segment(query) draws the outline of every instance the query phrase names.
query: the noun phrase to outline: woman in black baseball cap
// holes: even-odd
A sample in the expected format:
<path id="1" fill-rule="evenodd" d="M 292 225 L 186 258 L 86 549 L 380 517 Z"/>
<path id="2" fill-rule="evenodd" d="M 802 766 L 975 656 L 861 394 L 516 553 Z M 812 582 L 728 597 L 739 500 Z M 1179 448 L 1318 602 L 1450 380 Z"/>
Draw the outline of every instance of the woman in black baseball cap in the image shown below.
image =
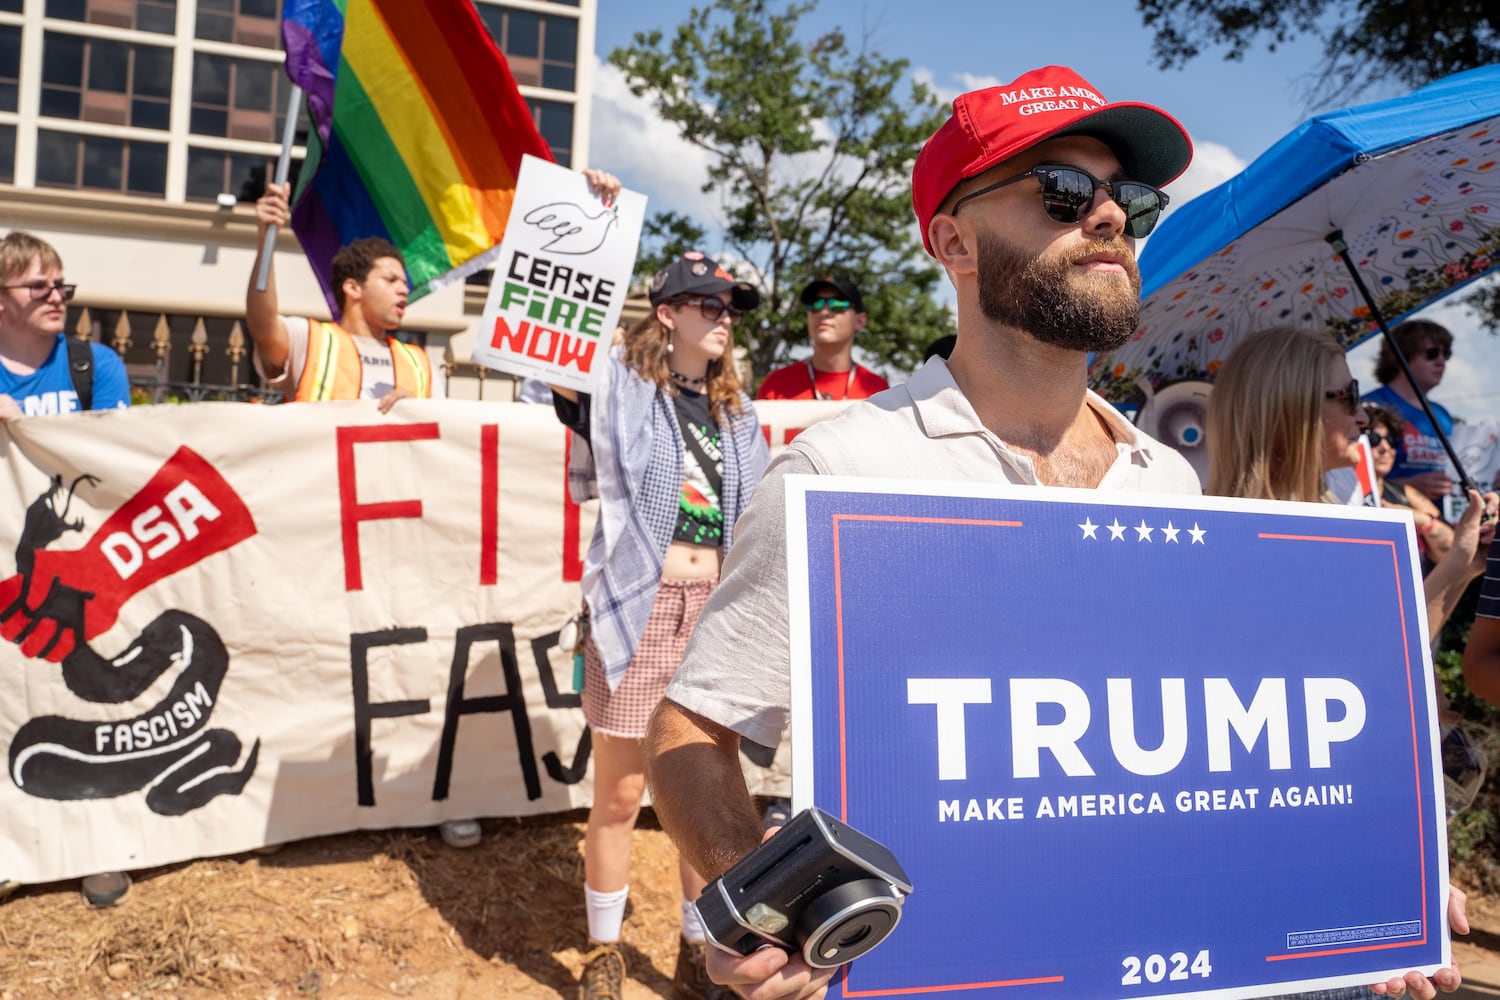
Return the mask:
<path id="1" fill-rule="evenodd" d="M 581 998 L 619 996 L 625 968 L 618 944 L 628 891 L 630 841 L 644 789 L 642 743 L 648 720 L 676 670 L 700 612 L 713 588 L 736 522 L 769 458 L 751 402 L 741 388 L 732 357 L 734 327 L 744 313 L 759 306 L 760 293 L 700 252 L 686 252 L 654 275 L 649 287 L 652 311 L 628 331 L 611 356 L 593 396 L 554 388 L 554 404 L 560 419 L 583 440 L 574 442 L 568 482 L 576 500 L 601 496 L 600 513 L 585 563 L 582 702 L 594 735 L 594 792 L 585 841 L 585 891 L 590 943 L 580 986 Z M 686 996 L 711 996 L 718 988 L 706 978 L 703 930 L 691 905 L 703 886 L 702 878 L 682 862 L 683 930 L 674 982 Z"/>

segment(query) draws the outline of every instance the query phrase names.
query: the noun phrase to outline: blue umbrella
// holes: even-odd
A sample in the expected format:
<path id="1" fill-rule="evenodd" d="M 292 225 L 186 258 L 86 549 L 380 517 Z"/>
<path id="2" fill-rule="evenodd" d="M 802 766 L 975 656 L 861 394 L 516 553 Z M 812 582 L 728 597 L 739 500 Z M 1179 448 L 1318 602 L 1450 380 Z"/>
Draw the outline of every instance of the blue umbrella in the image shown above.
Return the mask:
<path id="1" fill-rule="evenodd" d="M 1162 222 L 1141 255 L 1143 302 L 1139 327 L 1129 344 L 1095 358 L 1089 371 L 1095 390 L 1118 403 L 1153 395 L 1181 383 L 1207 381 L 1241 336 L 1282 324 L 1327 329 L 1348 349 L 1412 313 L 1500 267 L 1500 65 L 1454 74 L 1403 97 L 1324 114 L 1306 121 L 1231 180 L 1184 205 Z M 1196 421 L 1180 418 L 1165 437 L 1188 450 L 1202 440 Z M 1443 439 L 1462 481 L 1472 485 L 1449 441 Z"/>

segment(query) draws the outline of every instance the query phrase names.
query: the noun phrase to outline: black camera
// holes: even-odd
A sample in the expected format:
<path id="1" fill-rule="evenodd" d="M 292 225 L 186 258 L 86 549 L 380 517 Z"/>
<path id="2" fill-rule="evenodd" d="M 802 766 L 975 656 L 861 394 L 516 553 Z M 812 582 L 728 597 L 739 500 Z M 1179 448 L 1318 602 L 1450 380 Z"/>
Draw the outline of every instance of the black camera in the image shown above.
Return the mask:
<path id="1" fill-rule="evenodd" d="M 862 956 L 886 938 L 898 924 L 905 896 L 913 892 L 909 878 L 887 847 L 814 807 L 796 815 L 774 835 L 706 887 L 695 905 L 710 942 L 725 950 L 747 955 L 768 943 L 802 954 L 809 966 L 831 969 Z"/>

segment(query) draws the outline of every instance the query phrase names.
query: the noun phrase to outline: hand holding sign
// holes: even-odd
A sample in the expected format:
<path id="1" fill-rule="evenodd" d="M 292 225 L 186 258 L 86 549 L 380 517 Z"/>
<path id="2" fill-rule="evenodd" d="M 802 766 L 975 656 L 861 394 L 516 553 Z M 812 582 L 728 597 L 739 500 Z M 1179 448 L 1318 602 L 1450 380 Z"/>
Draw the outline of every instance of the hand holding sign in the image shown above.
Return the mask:
<path id="1" fill-rule="evenodd" d="M 527 156 L 519 175 L 515 199 L 472 356 L 474 361 L 518 376 L 539 378 L 551 384 L 579 391 L 590 391 L 598 361 L 607 354 L 607 338 L 618 322 L 627 292 L 644 217 L 646 198 L 620 189 L 618 180 L 598 170 L 579 174 Z"/>

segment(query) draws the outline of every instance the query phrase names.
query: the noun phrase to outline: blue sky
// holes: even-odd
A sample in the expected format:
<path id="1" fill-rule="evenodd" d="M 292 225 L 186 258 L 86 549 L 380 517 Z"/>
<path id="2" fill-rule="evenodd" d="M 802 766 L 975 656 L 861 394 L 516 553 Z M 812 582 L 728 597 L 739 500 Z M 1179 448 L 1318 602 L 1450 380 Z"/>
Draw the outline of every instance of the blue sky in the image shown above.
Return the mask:
<path id="1" fill-rule="evenodd" d="M 1071 66 L 1111 100 L 1141 100 L 1162 106 L 1184 124 L 1195 143 L 1194 166 L 1167 190 L 1179 204 L 1225 181 L 1312 113 L 1328 108 L 1309 108 L 1306 97 L 1321 67 L 1321 49 L 1314 39 L 1298 39 L 1270 54 L 1259 47 L 1240 62 L 1228 62 L 1210 50 L 1181 70 L 1158 70 L 1151 56 L 1152 39 L 1130 0 L 1075 0 L 1071 4 L 934 0 L 900 4 L 884 0 L 825 0 L 802 21 L 808 38 L 839 25 L 852 43 L 865 37 L 873 50 L 909 61 L 912 74 L 930 83 L 945 100 L 964 90 L 1007 82 L 1033 68 L 1054 63 Z M 717 206 L 700 193 L 704 161 L 626 90 L 616 70 L 596 66 L 591 156 L 594 164 L 619 174 L 627 187 L 646 193 L 655 209 L 668 207 L 700 216 L 711 225 Z M 1455 356 L 1435 397 L 1469 420 L 1500 420 L 1500 339 L 1483 331 L 1464 307 L 1439 305 L 1422 314 L 1447 326 L 1455 333 Z M 599 57 L 630 41 L 633 32 L 657 28 L 670 33 L 692 5 L 678 0 L 600 0 L 595 48 Z M 1350 354 L 1355 376 L 1373 383 L 1374 340 Z M 1347 104 L 1395 96 L 1404 90 L 1397 84 L 1363 92 Z"/>

